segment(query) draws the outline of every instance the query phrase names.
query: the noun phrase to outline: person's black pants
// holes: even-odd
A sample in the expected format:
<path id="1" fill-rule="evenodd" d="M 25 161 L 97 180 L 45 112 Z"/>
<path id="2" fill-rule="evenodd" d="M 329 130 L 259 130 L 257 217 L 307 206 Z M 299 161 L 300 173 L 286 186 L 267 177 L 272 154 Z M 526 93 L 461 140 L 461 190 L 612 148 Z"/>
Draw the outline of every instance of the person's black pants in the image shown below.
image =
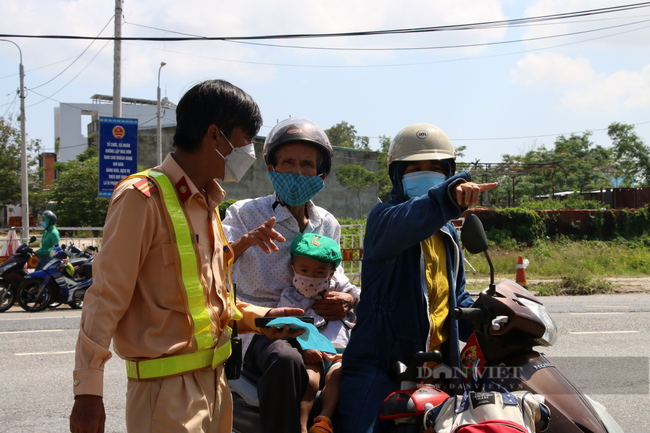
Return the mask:
<path id="1" fill-rule="evenodd" d="M 294 339 L 270 339 L 263 335 L 255 335 L 246 352 L 244 361 L 246 368 L 262 376 L 257 386 L 257 391 L 260 407 L 260 419 L 263 432 L 278 433 L 300 433 L 300 404 L 309 380 L 301 353 L 297 350 L 298 344 Z"/>

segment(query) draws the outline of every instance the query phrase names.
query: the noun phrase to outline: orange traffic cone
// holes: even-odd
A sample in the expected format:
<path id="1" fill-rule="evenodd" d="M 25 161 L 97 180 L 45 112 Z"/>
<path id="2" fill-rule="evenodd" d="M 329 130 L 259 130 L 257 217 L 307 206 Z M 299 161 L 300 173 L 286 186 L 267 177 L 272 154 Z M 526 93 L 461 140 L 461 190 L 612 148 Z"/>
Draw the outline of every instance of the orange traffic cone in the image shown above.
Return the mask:
<path id="1" fill-rule="evenodd" d="M 527 288 L 527 282 L 526 278 L 524 265 L 522 256 L 518 256 L 518 261 L 516 275 L 516 283 L 525 288 Z"/>

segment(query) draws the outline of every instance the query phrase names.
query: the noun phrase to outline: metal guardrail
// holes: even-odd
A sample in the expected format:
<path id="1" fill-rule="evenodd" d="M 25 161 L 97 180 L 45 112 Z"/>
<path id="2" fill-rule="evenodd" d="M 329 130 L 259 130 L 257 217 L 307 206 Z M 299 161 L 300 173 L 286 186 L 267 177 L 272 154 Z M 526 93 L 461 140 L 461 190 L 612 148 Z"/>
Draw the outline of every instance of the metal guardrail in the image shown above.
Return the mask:
<path id="1" fill-rule="evenodd" d="M 359 285 L 361 273 L 361 260 L 363 256 L 363 251 L 364 225 L 359 224 L 357 225 L 342 225 L 340 243 L 343 259 L 342 263 L 345 273 L 353 284 Z"/>
<path id="2" fill-rule="evenodd" d="M 363 247 L 364 225 L 359 224 L 357 225 L 342 225 L 340 242 L 343 258 L 343 266 L 346 274 L 354 284 L 360 284 L 361 266 L 361 259 L 363 256 Z M 61 243 L 68 245 L 72 244 L 81 249 L 92 246 L 100 249 L 102 238 L 100 237 L 82 238 L 68 237 L 61 237 Z M 60 232 L 69 231 L 101 231 L 104 227 L 56 227 Z M 44 230 L 40 227 L 32 227 L 30 230 L 30 236 L 35 236 L 39 241 L 43 236 L 35 234 Z M 7 241 L 4 239 L 0 239 L 0 249 Z M 7 231 L 10 229 L 0 229 L 0 232 Z M 13 228 L 19 232 L 21 228 Z"/>

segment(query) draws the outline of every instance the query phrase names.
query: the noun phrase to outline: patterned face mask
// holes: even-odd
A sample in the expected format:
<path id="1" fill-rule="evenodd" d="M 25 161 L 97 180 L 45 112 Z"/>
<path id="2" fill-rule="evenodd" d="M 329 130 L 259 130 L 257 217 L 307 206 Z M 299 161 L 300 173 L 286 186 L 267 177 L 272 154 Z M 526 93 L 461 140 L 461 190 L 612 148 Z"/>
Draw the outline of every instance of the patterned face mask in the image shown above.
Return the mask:
<path id="1" fill-rule="evenodd" d="M 298 206 L 310 201 L 324 186 L 324 180 L 319 176 L 306 176 L 296 173 L 280 173 L 276 171 L 270 171 L 268 174 L 276 193 L 282 201 L 291 206 Z"/>
<path id="2" fill-rule="evenodd" d="M 297 273 L 294 273 L 293 284 L 297 291 L 301 294 L 306 298 L 311 299 L 323 292 L 326 291 L 329 285 L 329 278 L 315 278 L 307 277 Z"/>

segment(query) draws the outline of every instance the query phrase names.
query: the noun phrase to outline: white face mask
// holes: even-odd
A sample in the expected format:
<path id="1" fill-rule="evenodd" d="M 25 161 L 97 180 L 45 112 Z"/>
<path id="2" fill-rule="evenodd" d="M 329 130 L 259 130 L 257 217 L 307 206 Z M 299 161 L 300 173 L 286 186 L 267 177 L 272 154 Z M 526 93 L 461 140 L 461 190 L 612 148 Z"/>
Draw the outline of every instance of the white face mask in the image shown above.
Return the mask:
<path id="1" fill-rule="evenodd" d="M 302 274 L 294 273 L 293 284 L 297 291 L 301 294 L 306 298 L 311 299 L 322 293 L 328 289 L 329 285 L 329 277 L 321 278 L 314 278 L 301 275 Z"/>
<path id="2" fill-rule="evenodd" d="M 215 151 L 224 159 L 225 165 L 223 182 L 239 182 L 243 177 L 247 171 L 252 165 L 256 159 L 254 147 L 252 143 L 242 147 L 234 147 L 220 129 L 222 135 L 230 145 L 232 149 L 231 153 L 224 157 L 216 148 Z"/>

